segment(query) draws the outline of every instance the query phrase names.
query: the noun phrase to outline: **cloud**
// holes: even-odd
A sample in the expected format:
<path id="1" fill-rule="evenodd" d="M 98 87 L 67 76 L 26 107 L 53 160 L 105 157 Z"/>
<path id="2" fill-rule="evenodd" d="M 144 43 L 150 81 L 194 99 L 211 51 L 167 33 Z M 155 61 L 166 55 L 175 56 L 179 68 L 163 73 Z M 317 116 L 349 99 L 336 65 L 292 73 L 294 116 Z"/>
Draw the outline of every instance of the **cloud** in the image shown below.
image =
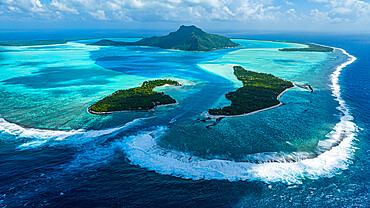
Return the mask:
<path id="1" fill-rule="evenodd" d="M 108 20 L 106 16 L 104 11 L 102 10 L 98 10 L 94 11 L 88 13 L 97 20 Z"/>
<path id="2" fill-rule="evenodd" d="M 1 8 L 2 6 L 2 11 L 23 11 L 35 13 L 44 12 L 46 11 L 42 3 L 38 0 L 1 0 L 0 3 Z"/>
<path id="3" fill-rule="evenodd" d="M 50 18 L 62 15 L 70 19 L 72 14 L 77 18 L 86 19 L 86 16 L 91 16 L 98 20 L 113 20 L 117 18 L 121 19 L 123 11 L 126 20 L 136 21 L 159 21 L 163 20 L 170 21 L 198 21 L 204 19 L 210 21 L 214 19 L 218 20 L 231 21 L 260 20 L 271 20 L 276 19 L 276 15 L 274 11 L 279 6 L 272 6 L 272 0 L 236 0 L 232 1 L 222 0 L 105 0 L 53 0 L 48 3 L 43 3 L 39 0 L 0 0 L 0 7 L 7 12 L 10 18 L 13 12 L 20 11 L 26 16 L 34 16 L 35 12 L 39 14 L 44 13 L 44 16 Z"/>
<path id="4" fill-rule="evenodd" d="M 294 3 L 289 1 L 285 1 L 285 5 L 286 4 L 291 6 L 295 4 Z"/>
<path id="5" fill-rule="evenodd" d="M 333 20 L 329 17 L 329 13 L 327 12 L 322 12 L 317 9 L 314 9 L 310 11 L 310 15 L 313 17 L 316 22 L 320 22 L 324 23 L 326 22 L 330 22 Z"/>
<path id="6" fill-rule="evenodd" d="M 178 1 L 178 3 L 176 4 L 184 3 L 186 4 L 187 3 L 191 5 L 200 5 L 208 7 L 217 8 L 221 7 L 223 4 L 222 5 L 221 1 L 217 0 L 189 0 L 185 1 L 182 1 L 184 2 Z"/>
<path id="7" fill-rule="evenodd" d="M 51 7 L 55 7 L 55 10 L 62 12 L 72 13 L 75 14 L 79 14 L 79 13 L 75 8 L 69 7 L 67 5 L 56 0 L 53 0 L 50 4 Z"/>
<path id="8" fill-rule="evenodd" d="M 285 0 L 281 1 L 271 0 L 49 0 L 45 1 L 41 0 L 0 0 L 0 21 L 24 21 L 22 20 L 34 21 L 38 20 L 45 21 L 85 22 L 90 21 L 113 22 L 127 23 L 132 22 L 144 22 L 148 23 L 155 22 L 169 22 L 178 23 L 191 22 L 195 24 L 198 22 L 214 22 L 212 21 L 240 24 L 269 25 L 273 24 L 289 27 L 293 24 L 300 25 L 304 23 L 317 24 L 330 24 L 345 23 L 370 25 L 370 8 L 369 3 L 362 0 L 306 0 L 303 5 L 298 1 Z"/>
<path id="9" fill-rule="evenodd" d="M 348 14 L 352 12 L 352 9 L 351 8 L 341 7 L 336 7 L 338 8 L 333 8 L 333 10 L 331 10 L 335 13 L 340 14 Z"/>
<path id="10" fill-rule="evenodd" d="M 370 23 L 370 4 L 364 1 L 358 0 L 313 0 L 319 3 L 325 4 L 325 8 L 329 10 L 325 12 L 320 11 L 317 8 L 313 13 L 311 10 L 311 14 L 317 18 L 317 16 L 321 16 L 325 15 L 329 22 L 336 23 L 344 22 L 361 23 Z"/>

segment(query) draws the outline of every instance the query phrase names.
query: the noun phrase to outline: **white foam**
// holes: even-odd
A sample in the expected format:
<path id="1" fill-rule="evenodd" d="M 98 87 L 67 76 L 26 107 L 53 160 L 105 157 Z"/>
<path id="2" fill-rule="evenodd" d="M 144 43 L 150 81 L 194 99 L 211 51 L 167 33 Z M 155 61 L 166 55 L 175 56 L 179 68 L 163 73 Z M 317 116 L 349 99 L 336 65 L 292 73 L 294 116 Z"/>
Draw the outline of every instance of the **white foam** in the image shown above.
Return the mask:
<path id="1" fill-rule="evenodd" d="M 83 130 L 60 131 L 49 130 L 39 129 L 29 128 L 25 128 L 16 124 L 12 123 L 9 122 L 2 118 L 0 118 L 0 132 L 16 136 L 22 138 L 32 138 L 43 139 L 58 138 L 62 139 L 77 133 L 82 133 Z"/>
<path id="2" fill-rule="evenodd" d="M 341 97 L 340 93 L 339 76 L 342 69 L 356 60 L 355 56 L 349 55 L 344 49 L 336 49 L 340 50 L 349 57 L 348 61 L 338 66 L 332 76 L 332 90 L 334 98 L 339 102 L 338 110 L 344 113 L 340 121 L 330 133 L 326 135 L 327 139 L 319 143 L 319 146 L 328 150 L 311 159 L 305 159 L 291 163 L 282 161 L 258 164 L 254 163 L 217 159 L 205 159 L 181 152 L 163 149 L 157 144 L 157 140 L 160 135 L 165 133 L 166 128 L 162 127 L 153 132 L 149 132 L 136 136 L 131 136 L 122 141 L 123 148 L 132 164 L 138 165 L 158 173 L 196 180 L 202 179 L 209 180 L 213 179 L 235 181 L 244 180 L 253 181 L 262 181 L 267 183 L 278 182 L 282 182 L 288 184 L 294 184 L 301 183 L 305 179 L 317 179 L 323 177 L 330 177 L 340 173 L 347 168 L 355 151 L 354 142 L 357 128 L 344 101 Z"/>
<path id="3" fill-rule="evenodd" d="M 85 142 L 87 138 L 94 138 L 105 135 L 108 135 L 123 129 L 127 129 L 134 125 L 138 124 L 143 118 L 136 119 L 123 125 L 123 126 L 112 128 L 100 130 L 87 130 L 83 129 L 75 130 L 64 131 L 56 130 L 38 129 L 32 128 L 25 128 L 16 124 L 9 122 L 2 118 L 0 118 L 0 133 L 3 133 L 15 136 L 16 139 L 21 138 L 26 141 L 17 148 L 22 149 L 26 149 L 39 147 L 46 144 L 48 141 L 52 141 L 59 142 L 68 138 L 72 138 L 75 140 L 85 140 Z"/>

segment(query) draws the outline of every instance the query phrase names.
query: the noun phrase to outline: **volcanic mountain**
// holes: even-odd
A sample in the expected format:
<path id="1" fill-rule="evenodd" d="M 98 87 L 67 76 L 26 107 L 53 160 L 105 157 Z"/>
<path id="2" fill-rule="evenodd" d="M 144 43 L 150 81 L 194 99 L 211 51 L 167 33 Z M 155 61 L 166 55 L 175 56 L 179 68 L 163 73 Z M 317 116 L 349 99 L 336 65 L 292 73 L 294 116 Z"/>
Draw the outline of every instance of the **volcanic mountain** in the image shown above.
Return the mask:
<path id="1" fill-rule="evenodd" d="M 182 25 L 176 32 L 172 32 L 165 36 L 153 37 L 144 38 L 136 42 L 131 42 L 115 41 L 104 39 L 91 44 L 91 45 L 108 46 L 150 46 L 157 47 L 165 49 L 174 49 L 188 51 L 209 51 L 242 46 L 233 42 L 228 38 L 223 36 L 207 33 L 202 30 L 194 25 L 190 26 L 186 26 Z"/>

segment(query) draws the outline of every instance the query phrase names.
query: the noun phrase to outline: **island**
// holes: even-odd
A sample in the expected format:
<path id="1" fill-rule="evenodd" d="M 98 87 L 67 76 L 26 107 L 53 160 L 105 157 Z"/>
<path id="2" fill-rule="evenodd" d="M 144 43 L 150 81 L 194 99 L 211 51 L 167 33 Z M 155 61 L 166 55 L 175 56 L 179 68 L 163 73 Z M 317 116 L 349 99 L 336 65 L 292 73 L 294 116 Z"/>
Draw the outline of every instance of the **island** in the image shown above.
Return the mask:
<path id="1" fill-rule="evenodd" d="M 278 50 L 280 51 L 291 52 L 295 52 L 299 51 L 304 52 L 331 52 L 335 49 L 333 48 L 316 44 L 310 43 L 297 42 L 293 42 L 289 41 L 289 43 L 295 43 L 307 45 L 309 47 L 303 48 L 283 48 Z"/>
<path id="2" fill-rule="evenodd" d="M 230 39 L 226 37 L 214 34 L 210 34 L 205 32 L 199 28 L 193 25 L 191 26 L 186 26 L 182 25 L 176 32 L 172 32 L 165 36 L 154 37 L 144 38 L 136 42 L 131 42 L 115 41 L 103 39 L 89 45 L 108 46 L 150 46 L 157 47 L 165 49 L 174 49 L 186 51 L 210 51 L 228 48 L 239 47 L 242 45 L 232 42 Z"/>
<path id="3" fill-rule="evenodd" d="M 235 76 L 243 83 L 243 87 L 240 88 L 235 91 L 226 94 L 226 98 L 232 102 L 230 106 L 225 107 L 216 109 L 209 109 L 208 112 L 209 116 L 213 117 L 234 116 L 239 116 L 249 114 L 258 111 L 270 109 L 274 107 L 280 106 L 282 104 L 279 100 L 280 96 L 289 89 L 295 86 L 293 83 L 274 76 L 270 74 L 262 73 L 255 72 L 247 70 L 240 66 L 234 66 L 233 68 Z"/>
<path id="4" fill-rule="evenodd" d="M 92 105 L 88 108 L 88 112 L 95 114 L 103 114 L 122 111 L 136 111 L 149 110 L 161 105 L 173 104 L 177 103 L 176 100 L 162 92 L 157 92 L 153 91 L 153 89 L 160 86 L 169 85 L 182 86 L 179 82 L 173 80 L 165 79 L 158 79 L 156 80 L 146 81 L 142 83 L 141 87 L 132 88 L 124 90 L 119 90 L 97 102 Z"/>

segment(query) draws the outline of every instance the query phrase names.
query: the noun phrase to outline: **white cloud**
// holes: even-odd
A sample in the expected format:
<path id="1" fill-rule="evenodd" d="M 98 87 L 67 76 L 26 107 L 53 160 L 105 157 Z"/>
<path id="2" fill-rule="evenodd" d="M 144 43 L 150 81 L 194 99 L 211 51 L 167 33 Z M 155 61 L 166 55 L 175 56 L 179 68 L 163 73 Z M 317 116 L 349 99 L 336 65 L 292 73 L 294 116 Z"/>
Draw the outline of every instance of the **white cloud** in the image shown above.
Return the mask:
<path id="1" fill-rule="evenodd" d="M 41 2 L 38 0 L 31 0 L 31 4 L 35 7 L 40 7 L 41 9 L 42 5 Z"/>
<path id="2" fill-rule="evenodd" d="M 286 12 L 287 16 L 287 18 L 290 22 L 294 22 L 301 21 L 302 19 L 302 15 L 299 15 L 295 9 L 294 8 L 290 8 L 292 9 L 288 9 Z"/>
<path id="3" fill-rule="evenodd" d="M 20 11 L 19 8 L 11 6 L 6 7 L 11 11 Z"/>
<path id="4" fill-rule="evenodd" d="M 295 4 L 294 3 L 289 1 L 285 1 L 285 5 L 286 4 L 291 6 Z"/>
<path id="5" fill-rule="evenodd" d="M 313 17 L 316 22 L 318 22 L 325 23 L 330 22 L 332 21 L 330 17 L 327 15 L 329 15 L 328 12 L 322 12 L 317 9 L 314 9 L 310 11 L 310 15 Z"/>
<path id="6" fill-rule="evenodd" d="M 223 5 L 222 4 L 220 1 L 216 0 L 188 0 L 183 2 L 187 2 L 194 5 L 201 5 L 210 7 L 215 8 L 217 8 Z M 181 2 L 180 0 L 179 4 Z"/>
<path id="7" fill-rule="evenodd" d="M 71 17 L 71 15 L 76 15 L 75 18 L 85 19 L 89 16 L 93 16 L 95 19 L 102 20 L 122 19 L 122 10 L 124 13 L 125 19 L 133 21 L 159 21 L 163 20 L 172 21 L 199 21 L 203 19 L 210 21 L 214 19 L 218 20 L 233 21 L 260 20 L 276 20 L 278 12 L 274 11 L 279 6 L 273 6 L 273 0 L 236 0 L 232 1 L 224 0 L 105 0 L 53 0 L 48 3 L 43 3 L 39 0 L 0 0 L 0 5 L 1 9 L 6 11 L 11 17 L 11 13 L 20 9 L 24 16 L 32 16 L 36 13 L 43 13 L 47 17 L 52 19 L 53 15 L 60 19 L 60 16 Z"/>
<path id="8" fill-rule="evenodd" d="M 147 3 L 139 0 L 129 0 L 128 2 L 127 0 L 127 5 L 128 3 L 131 7 L 136 8 L 143 8 L 146 4 Z"/>
<path id="9" fill-rule="evenodd" d="M 116 11 L 121 9 L 121 5 L 119 3 L 115 2 L 107 2 L 106 7 L 107 5 L 107 8 L 113 11 Z"/>
<path id="10" fill-rule="evenodd" d="M 316 2 L 325 4 L 325 8 L 329 10 L 326 12 L 320 12 L 316 8 L 317 12 L 311 12 L 314 16 L 321 15 L 325 14 L 330 22 L 334 23 L 349 22 L 357 23 L 364 22 L 370 23 L 370 4 L 364 1 L 358 0 L 313 0 Z"/>
<path id="11" fill-rule="evenodd" d="M 271 0 L 53 0 L 49 1 L 35 0 L 0 0 L 0 11 L 2 12 L 0 19 L 4 21 L 27 19 L 66 21 L 74 20 L 85 21 L 95 20 L 117 22 L 159 22 L 164 21 L 169 22 L 205 22 L 220 21 L 227 22 L 248 23 L 257 25 L 261 23 L 291 26 L 293 22 L 297 25 L 303 25 L 299 23 L 328 24 L 338 23 L 365 24 L 370 25 L 370 7 L 369 3 L 362 0 L 307 0 L 303 6 L 299 1 L 285 0 L 281 1 Z"/>
<path id="12" fill-rule="evenodd" d="M 124 11 L 120 11 L 116 12 L 113 12 L 114 19 L 117 19 L 122 21 L 131 22 L 133 21 L 131 18 L 126 15 Z"/>
<path id="13" fill-rule="evenodd" d="M 2 17 L 9 19 L 16 19 L 18 20 L 23 19 L 27 17 L 31 17 L 33 18 L 42 16 L 50 12 L 47 7 L 39 0 L 0 0 L 0 9 L 2 12 L 0 19 L 2 19 Z"/>
<path id="14" fill-rule="evenodd" d="M 343 7 L 339 7 L 337 8 L 333 8 L 333 10 L 331 10 L 335 13 L 342 14 L 348 14 L 352 12 L 352 9 L 350 8 Z"/>
<path id="15" fill-rule="evenodd" d="M 30 10 L 35 13 L 45 12 L 46 11 L 43 7 L 43 6 L 39 0 L 31 0 L 29 1 L 31 5 Z"/>
<path id="16" fill-rule="evenodd" d="M 102 10 L 98 10 L 94 11 L 88 13 L 97 20 L 108 20 L 106 16 L 104 11 Z"/>
<path id="17" fill-rule="evenodd" d="M 51 6 L 55 7 L 55 9 L 61 12 L 67 12 L 67 13 L 69 12 L 74 14 L 78 14 L 79 13 L 75 8 L 69 7 L 67 5 L 56 0 L 54 0 L 50 3 L 50 7 Z"/>

